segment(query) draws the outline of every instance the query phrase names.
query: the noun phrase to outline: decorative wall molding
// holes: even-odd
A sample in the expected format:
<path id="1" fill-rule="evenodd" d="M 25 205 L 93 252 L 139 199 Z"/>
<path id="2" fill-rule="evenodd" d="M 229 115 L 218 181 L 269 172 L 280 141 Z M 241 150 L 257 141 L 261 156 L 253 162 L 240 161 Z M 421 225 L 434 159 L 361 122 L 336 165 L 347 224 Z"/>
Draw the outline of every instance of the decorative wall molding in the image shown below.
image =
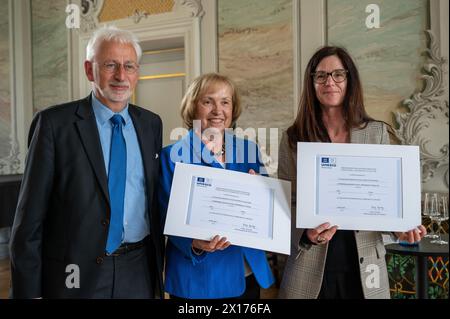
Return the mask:
<path id="1" fill-rule="evenodd" d="M 131 17 L 135 24 L 139 23 L 143 18 L 147 18 L 149 14 L 146 12 L 141 11 L 137 10 L 136 9 Z"/>
<path id="2" fill-rule="evenodd" d="M 20 172 L 21 164 L 21 160 L 19 159 L 20 153 L 20 149 L 18 141 L 17 136 L 16 137 L 13 131 L 10 136 L 10 146 L 11 144 L 10 154 L 8 157 L 0 159 L 0 175 L 19 174 Z"/>
<path id="3" fill-rule="evenodd" d="M 203 17 L 205 13 L 205 12 L 202 5 L 200 0 L 175 0 L 174 11 L 182 10 L 189 13 L 191 17 Z"/>
<path id="4" fill-rule="evenodd" d="M 200 0 L 174 0 L 175 2 L 172 12 L 183 12 L 193 18 L 198 17 L 202 17 L 206 15 Z M 137 24 L 144 18 L 148 18 L 149 16 L 148 12 L 144 12 L 136 10 L 132 16 L 129 17 Z"/>
<path id="5" fill-rule="evenodd" d="M 15 159 L 14 154 L 17 150 L 14 148 L 14 144 L 17 145 L 14 130 L 14 125 L 15 119 L 13 103 L 14 103 L 14 95 L 13 97 L 14 85 L 13 77 L 14 69 L 14 55 L 13 30 L 13 23 L 14 19 L 13 10 L 13 1 L 9 0 L 7 4 L 8 4 L 8 9 L 9 17 L 8 15 L 9 27 L 10 31 L 9 34 L 10 68 L 11 66 L 10 73 L 11 75 L 9 80 L 10 80 L 11 93 L 10 98 L 10 104 L 11 116 L 10 123 L 12 123 L 9 137 L 9 141 L 10 147 L 8 156 L 0 159 L 0 175 L 14 174 L 13 169 Z"/>
<path id="6" fill-rule="evenodd" d="M 201 22 L 202 18 L 205 14 L 202 4 L 200 0 L 176 0 L 171 12 L 150 15 L 146 15 L 141 12 L 126 18 L 107 22 L 107 24 L 112 24 L 121 29 L 129 30 L 135 34 L 141 43 L 147 43 L 153 41 L 160 41 L 164 39 L 177 38 L 183 38 L 185 51 L 186 85 L 189 85 L 193 79 L 201 74 L 202 65 L 201 56 L 202 52 L 201 39 Z M 80 32 L 73 31 L 71 35 L 71 52 L 70 56 L 72 68 L 72 86 L 74 98 L 80 98 L 87 95 L 91 89 L 91 84 L 84 76 L 83 60 L 87 43 L 93 31 L 102 26 L 97 17 L 101 11 L 103 0 L 81 0 L 85 5 L 84 10 L 82 14 L 87 22 L 88 26 L 81 27 Z"/>
<path id="7" fill-rule="evenodd" d="M 202 73 L 217 72 L 218 70 L 218 62 L 219 58 L 218 53 L 218 0 L 202 0 L 202 6 L 205 13 L 201 18 L 201 62 L 202 68 L 201 66 Z"/>
<path id="8" fill-rule="evenodd" d="M 294 73 L 293 90 L 294 94 L 293 117 L 297 115 L 297 110 L 301 95 L 301 91 L 303 83 L 303 76 L 310 58 L 318 48 L 326 44 L 327 40 L 327 0 L 293 0 L 293 19 L 294 69 Z"/>
<path id="9" fill-rule="evenodd" d="M 0 159 L 0 175 L 19 174 L 23 172 L 25 159 L 27 135 L 32 116 L 32 93 L 31 64 L 31 8 L 28 1 L 22 1 L 8 0 L 9 12 L 9 39 L 10 63 L 11 67 L 10 72 L 10 85 L 11 129 L 9 137 L 9 156 Z"/>
<path id="10" fill-rule="evenodd" d="M 422 77 L 425 81 L 425 87 L 423 91 L 415 94 L 409 99 L 404 100 L 403 104 L 408 110 L 408 112 L 395 112 L 395 118 L 399 128 L 395 130 L 398 137 L 402 144 L 413 145 L 418 145 L 420 148 L 422 172 L 422 182 L 424 183 L 435 177 L 436 171 L 441 168 L 445 169 L 444 182 L 448 190 L 449 182 L 449 151 L 448 136 L 445 144 L 436 147 L 432 147 L 434 141 L 430 135 L 426 135 L 425 131 L 431 128 L 440 121 L 445 121 L 447 127 L 445 131 L 447 135 L 449 120 L 449 103 L 446 99 L 445 90 L 444 67 L 447 62 L 445 59 L 439 56 L 439 44 L 431 30 L 427 30 L 426 33 L 429 37 L 429 47 L 426 51 L 428 56 L 428 60 L 424 67 L 424 74 Z M 439 149 L 435 152 L 433 149 Z"/>
<path id="11" fill-rule="evenodd" d="M 80 28 L 82 33 L 90 33 L 94 30 L 98 28 L 99 23 L 98 16 L 103 6 L 103 0 L 81 0 L 80 5 L 81 3 L 81 19 Z"/>

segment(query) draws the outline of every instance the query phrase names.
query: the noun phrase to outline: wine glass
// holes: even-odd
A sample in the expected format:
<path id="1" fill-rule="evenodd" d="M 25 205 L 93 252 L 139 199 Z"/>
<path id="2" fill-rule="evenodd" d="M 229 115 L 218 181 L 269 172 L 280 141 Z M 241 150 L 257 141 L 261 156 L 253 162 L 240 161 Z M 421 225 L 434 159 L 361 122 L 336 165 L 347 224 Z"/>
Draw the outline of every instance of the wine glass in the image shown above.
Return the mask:
<path id="1" fill-rule="evenodd" d="M 441 234 L 441 225 L 442 221 L 444 221 L 448 219 L 448 207 L 447 198 L 446 196 L 442 196 L 440 201 L 438 201 L 438 197 L 436 193 L 435 196 L 433 195 L 431 203 L 430 216 L 430 217 L 438 223 L 438 239 L 437 239 L 430 241 L 432 243 L 442 245 L 448 244 L 448 242 L 442 239 Z M 439 205 L 442 204 L 442 207 Z"/>
<path id="2" fill-rule="evenodd" d="M 430 208 L 432 199 L 432 195 L 429 193 L 424 193 L 423 209 L 422 214 L 425 216 L 430 219 L 430 232 L 429 232 L 424 236 L 427 238 L 433 239 L 437 239 L 439 236 L 434 232 L 434 228 L 433 226 L 434 220 L 431 218 L 430 213 Z M 436 195 L 438 194 L 433 194 Z"/>

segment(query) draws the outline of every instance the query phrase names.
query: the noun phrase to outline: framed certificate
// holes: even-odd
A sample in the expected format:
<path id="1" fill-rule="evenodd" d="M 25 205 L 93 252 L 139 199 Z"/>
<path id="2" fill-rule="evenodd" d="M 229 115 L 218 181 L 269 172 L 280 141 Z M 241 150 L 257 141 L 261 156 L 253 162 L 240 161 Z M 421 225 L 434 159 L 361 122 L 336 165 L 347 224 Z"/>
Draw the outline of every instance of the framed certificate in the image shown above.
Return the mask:
<path id="1" fill-rule="evenodd" d="M 325 222 L 329 222 L 333 225 L 338 225 L 340 229 L 379 231 L 406 231 L 412 229 L 421 224 L 420 187 L 420 163 L 418 146 L 322 143 L 305 143 L 299 142 L 297 148 L 297 228 L 314 228 Z"/>
<path id="2" fill-rule="evenodd" d="M 286 254 L 290 254 L 290 183 L 276 179 L 245 173 L 190 164 L 176 163 L 166 220 L 164 234 L 198 239 L 209 240 L 216 235 L 227 238 L 231 244 Z"/>

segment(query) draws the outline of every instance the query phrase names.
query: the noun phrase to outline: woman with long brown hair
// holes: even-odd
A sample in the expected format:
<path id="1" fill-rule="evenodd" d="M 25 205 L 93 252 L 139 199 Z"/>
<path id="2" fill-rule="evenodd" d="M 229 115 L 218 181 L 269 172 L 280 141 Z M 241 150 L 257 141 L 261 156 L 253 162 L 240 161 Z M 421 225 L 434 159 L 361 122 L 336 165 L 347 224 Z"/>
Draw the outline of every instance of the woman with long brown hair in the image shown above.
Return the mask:
<path id="1" fill-rule="evenodd" d="M 370 298 L 390 298 L 385 258 L 385 250 L 380 232 L 338 230 L 336 225 L 325 223 L 313 229 L 295 229 L 296 193 L 297 142 L 319 142 L 373 144 L 389 144 L 389 124 L 372 119 L 366 112 L 364 106 L 362 88 L 358 71 L 354 62 L 344 48 L 326 46 L 317 51 L 310 60 L 305 71 L 304 86 L 297 116 L 292 126 L 283 134 L 279 151 L 278 177 L 292 182 L 292 241 L 291 254 L 287 261 L 279 294 L 279 298 L 321 298 L 325 299 Z M 402 233 L 394 233 L 397 238 L 411 242 L 419 241 L 427 232 L 421 224 L 416 229 Z M 366 285 L 366 278 L 371 272 L 367 270 L 369 265 L 377 265 L 379 270 L 379 285 Z"/>

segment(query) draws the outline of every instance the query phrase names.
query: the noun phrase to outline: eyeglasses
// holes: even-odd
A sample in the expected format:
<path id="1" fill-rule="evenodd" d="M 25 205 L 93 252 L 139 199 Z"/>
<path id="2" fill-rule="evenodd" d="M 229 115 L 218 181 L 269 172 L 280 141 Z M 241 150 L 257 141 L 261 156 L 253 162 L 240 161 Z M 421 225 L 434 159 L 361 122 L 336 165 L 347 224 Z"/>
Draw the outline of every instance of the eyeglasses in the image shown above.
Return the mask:
<path id="1" fill-rule="evenodd" d="M 346 80 L 348 71 L 344 69 L 336 69 L 331 72 L 319 71 L 312 73 L 312 75 L 314 82 L 320 84 L 324 84 L 327 82 L 328 76 L 332 75 L 331 76 L 332 78 L 336 83 L 340 83 Z"/>
<path id="2" fill-rule="evenodd" d="M 99 65 L 103 68 L 101 69 L 108 73 L 115 73 L 121 68 L 122 64 L 111 61 L 109 61 Z M 138 71 L 139 67 L 139 65 L 133 62 L 128 62 L 122 65 L 127 74 L 134 74 Z"/>

